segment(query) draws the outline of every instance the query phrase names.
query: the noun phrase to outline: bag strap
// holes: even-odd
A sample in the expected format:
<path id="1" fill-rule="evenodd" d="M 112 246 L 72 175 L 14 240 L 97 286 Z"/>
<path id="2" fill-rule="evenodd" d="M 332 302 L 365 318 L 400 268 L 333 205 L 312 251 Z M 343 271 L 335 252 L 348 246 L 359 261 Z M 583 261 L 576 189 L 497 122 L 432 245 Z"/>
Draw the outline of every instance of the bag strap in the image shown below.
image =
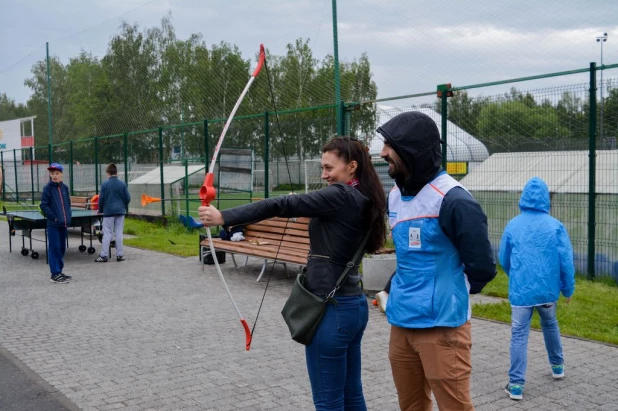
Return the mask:
<path id="1" fill-rule="evenodd" d="M 340 288 L 343 282 L 346 278 L 351 268 L 354 267 L 359 259 L 363 254 L 364 249 L 367 242 L 371 232 L 370 228 L 362 241 L 360 246 L 351 260 L 346 265 L 345 269 L 337 281 L 335 287 L 325 298 L 324 302 L 326 302 L 333 298 L 338 289 Z"/>

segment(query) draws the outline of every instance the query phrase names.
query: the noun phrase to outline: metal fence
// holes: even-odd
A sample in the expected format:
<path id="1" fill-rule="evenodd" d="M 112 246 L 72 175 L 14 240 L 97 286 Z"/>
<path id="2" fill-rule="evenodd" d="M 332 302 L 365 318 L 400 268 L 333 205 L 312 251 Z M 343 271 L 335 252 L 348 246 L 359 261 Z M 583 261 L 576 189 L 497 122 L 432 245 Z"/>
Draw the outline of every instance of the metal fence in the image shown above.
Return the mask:
<path id="1" fill-rule="evenodd" d="M 444 140 L 444 167 L 472 192 L 488 215 L 491 240 L 496 249 L 505 224 L 518 213 L 518 199 L 525 182 L 535 175 L 547 180 L 552 195 L 552 214 L 566 225 L 574 246 L 578 271 L 618 277 L 618 78 L 610 76 L 617 65 L 607 65 L 601 68 L 608 71 L 603 82 L 596 81 L 599 68 L 593 64 L 587 69 L 461 87 L 439 86 L 440 96 L 434 91 L 390 98 L 239 116 L 232 123 L 224 146 L 252 149 L 255 154 L 252 197 L 264 198 L 293 190 L 301 191 L 319 188 L 319 160 L 321 145 L 340 129 L 367 142 L 387 192 L 393 185 L 378 157 L 382 144 L 374 129 L 402 111 L 419 110 L 429 114 L 438 125 Z M 164 187 L 165 173 L 174 167 L 206 163 L 226 119 L 214 119 L 65 142 L 51 146 L 53 160 L 65 164 L 65 180 L 74 195 L 95 195 L 105 177 L 105 166 L 112 161 L 118 165 L 120 176 L 128 183 L 155 169 L 161 175 L 156 193 L 163 201 L 156 205 L 158 214 L 166 215 L 180 209 L 164 201 L 177 195 L 178 201 L 196 197 L 204 172 L 186 173 L 180 189 L 169 190 Z M 46 167 L 50 146 L 0 152 L 0 161 L 4 173 L 2 199 L 35 203 L 48 179 Z M 546 87 L 548 78 L 563 78 L 565 85 Z M 507 83 L 518 86 L 505 91 Z M 601 89 L 605 98 L 598 99 Z"/>

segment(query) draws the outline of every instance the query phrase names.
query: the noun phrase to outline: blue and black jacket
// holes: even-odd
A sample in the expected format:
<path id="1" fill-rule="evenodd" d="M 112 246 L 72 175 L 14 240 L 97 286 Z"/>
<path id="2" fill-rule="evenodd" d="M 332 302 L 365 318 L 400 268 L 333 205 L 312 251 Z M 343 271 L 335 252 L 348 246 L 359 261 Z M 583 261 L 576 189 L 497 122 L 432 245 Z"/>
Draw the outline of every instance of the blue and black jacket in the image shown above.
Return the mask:
<path id="1" fill-rule="evenodd" d="M 70 195 L 68 186 L 61 182 L 56 183 L 50 180 L 44 188 L 41 199 L 40 208 L 47 220 L 47 224 L 50 225 L 60 227 L 68 227 L 71 222 L 71 212 Z"/>
<path id="2" fill-rule="evenodd" d="M 131 201 L 131 197 L 126 184 L 115 176 L 111 176 L 102 184 L 99 196 L 99 213 L 103 214 L 105 217 L 125 215 L 128 205 Z"/>
<path id="3" fill-rule="evenodd" d="M 444 182 L 449 191 L 442 190 L 440 186 L 430 188 L 432 182 L 443 177 L 440 137 L 437 127 L 431 118 L 421 112 L 408 112 L 395 117 L 383 125 L 377 130 L 397 154 L 408 170 L 407 176 L 400 172 L 395 178 L 397 189 L 397 201 L 389 198 L 389 219 L 402 219 L 400 214 L 409 207 L 418 207 L 421 200 L 419 211 L 426 208 L 432 213 L 427 216 L 417 213 L 400 225 L 401 233 L 393 231 L 398 260 L 396 273 L 393 277 L 387 311 L 389 323 L 407 328 L 425 328 L 437 326 L 459 326 L 469 318 L 469 301 L 467 295 L 478 293 L 496 276 L 496 267 L 488 235 L 487 217 L 477 201 L 459 184 Z M 427 202 L 433 198 L 420 195 L 427 190 L 438 193 L 436 207 Z M 394 204 L 399 209 L 390 209 Z"/>

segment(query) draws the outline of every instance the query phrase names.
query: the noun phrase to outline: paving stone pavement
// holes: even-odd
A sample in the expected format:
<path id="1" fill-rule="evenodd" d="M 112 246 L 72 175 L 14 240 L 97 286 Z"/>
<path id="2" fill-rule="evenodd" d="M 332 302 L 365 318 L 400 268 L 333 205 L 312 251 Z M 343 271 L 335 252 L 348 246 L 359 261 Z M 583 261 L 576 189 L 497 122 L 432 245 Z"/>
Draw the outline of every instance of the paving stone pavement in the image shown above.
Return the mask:
<path id="1" fill-rule="evenodd" d="M 127 247 L 125 262 L 93 263 L 94 256 L 77 252 L 78 239 L 73 235 L 65 261 L 65 273 L 75 277 L 69 285 L 51 285 L 43 247 L 39 261 L 21 256 L 18 248 L 9 254 L 6 222 L 0 222 L 0 345 L 80 408 L 84 410 L 313 410 L 303 347 L 290 339 L 280 311 L 292 285 L 293 269 L 289 267 L 289 279 L 280 265 L 274 271 L 255 332 L 251 352 L 244 351 L 244 331 L 212 265 L 201 272 L 197 257 L 184 258 Z M 563 337 L 567 378 L 557 381 L 552 380 L 544 349 L 542 334 L 532 331 L 529 346 L 529 363 L 524 401 L 514 402 L 502 391 L 507 378 L 510 329 L 508 325 L 473 318 L 473 363 L 472 396 L 477 410 L 618 410 L 618 347 Z M 369 323 L 363 343 L 363 380 L 368 409 L 386 411 L 399 409 L 387 356 L 389 326 L 377 308 L 371 306 Z M 260 263 L 251 259 L 249 268 L 234 268 L 230 261 L 223 265 L 230 289 L 249 324 L 253 324 L 266 282 L 255 283 Z"/>

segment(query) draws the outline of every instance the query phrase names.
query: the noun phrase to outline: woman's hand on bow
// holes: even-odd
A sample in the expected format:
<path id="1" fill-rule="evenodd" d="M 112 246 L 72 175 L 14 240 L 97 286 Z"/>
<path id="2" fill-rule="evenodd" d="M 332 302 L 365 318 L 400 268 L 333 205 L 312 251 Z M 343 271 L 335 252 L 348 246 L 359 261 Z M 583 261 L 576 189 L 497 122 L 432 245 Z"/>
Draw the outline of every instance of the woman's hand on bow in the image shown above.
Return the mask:
<path id="1" fill-rule="evenodd" d="M 222 214 L 220 211 L 211 205 L 207 206 L 200 206 L 198 209 L 199 219 L 204 225 L 208 227 L 215 226 L 224 225 L 224 222 Z"/>

